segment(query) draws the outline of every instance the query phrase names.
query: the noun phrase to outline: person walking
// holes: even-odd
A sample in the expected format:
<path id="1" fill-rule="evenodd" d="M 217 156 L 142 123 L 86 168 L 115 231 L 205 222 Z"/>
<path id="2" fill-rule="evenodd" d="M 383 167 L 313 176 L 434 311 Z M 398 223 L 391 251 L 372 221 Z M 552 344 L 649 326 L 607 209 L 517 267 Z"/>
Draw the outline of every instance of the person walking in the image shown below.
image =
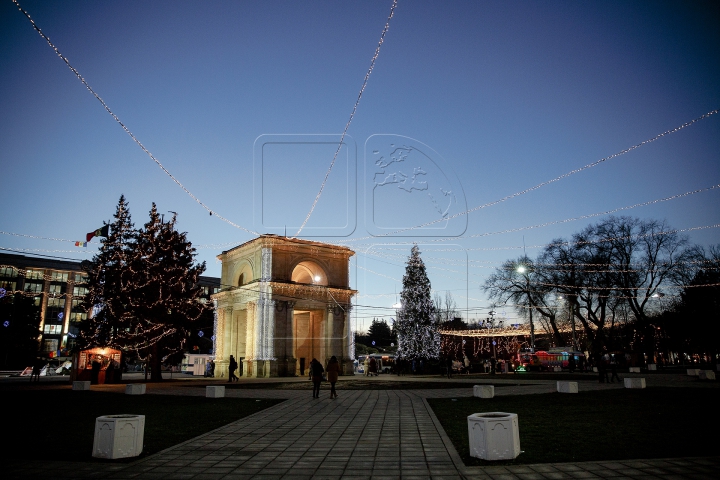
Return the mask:
<path id="1" fill-rule="evenodd" d="M 314 358 L 310 362 L 310 370 L 312 378 L 313 386 L 313 398 L 319 398 L 320 385 L 322 380 L 322 376 L 324 369 L 321 363 Z"/>
<path id="2" fill-rule="evenodd" d="M 464 363 L 465 373 L 469 375 L 470 374 L 471 364 L 470 359 L 466 356 L 468 355 L 464 355 Z"/>
<path id="3" fill-rule="evenodd" d="M 340 371 L 340 366 L 336 356 L 332 356 L 328 364 L 327 369 L 327 378 L 330 383 L 331 388 L 330 395 L 330 399 L 337 398 L 337 394 L 336 392 L 335 385 L 338 380 L 338 378 Z"/>
<path id="4" fill-rule="evenodd" d="M 42 363 L 40 359 L 36 358 L 33 363 L 32 368 L 30 379 L 31 382 L 35 381 L 35 382 L 39 381 L 39 375 L 40 377 Z"/>
<path id="5" fill-rule="evenodd" d="M 233 355 L 230 355 L 229 362 L 229 378 L 228 382 L 238 381 L 240 379 L 234 374 L 238 367 L 238 364 Z"/>
<path id="6" fill-rule="evenodd" d="M 452 356 L 448 356 L 446 359 L 446 370 L 447 378 L 450 379 L 452 378 L 453 362 Z"/>
<path id="7" fill-rule="evenodd" d="M 618 382 L 622 381 L 618 375 L 617 368 L 617 363 L 614 354 L 610 360 L 610 364 L 611 374 L 610 382 L 613 383 L 616 378 Z"/>
<path id="8" fill-rule="evenodd" d="M 599 383 L 609 383 L 608 370 L 609 357 L 607 355 L 603 355 L 599 357 L 598 365 Z"/>
<path id="9" fill-rule="evenodd" d="M 491 375 L 495 375 L 496 373 L 496 362 L 497 362 L 494 356 L 490 358 L 491 371 L 490 373 Z"/>
<path id="10" fill-rule="evenodd" d="M 371 377 L 372 375 L 376 376 L 378 375 L 377 360 L 373 357 L 371 357 L 369 364 L 369 370 Z"/>

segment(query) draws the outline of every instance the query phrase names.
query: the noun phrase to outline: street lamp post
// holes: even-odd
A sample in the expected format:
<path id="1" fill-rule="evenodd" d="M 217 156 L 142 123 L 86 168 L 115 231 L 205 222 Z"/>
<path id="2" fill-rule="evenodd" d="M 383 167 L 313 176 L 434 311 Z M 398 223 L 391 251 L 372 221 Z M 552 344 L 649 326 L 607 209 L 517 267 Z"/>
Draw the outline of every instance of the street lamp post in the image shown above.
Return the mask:
<path id="1" fill-rule="evenodd" d="M 518 272 L 524 275 L 526 282 L 526 287 L 525 292 L 527 295 L 530 308 L 529 313 L 530 328 L 531 344 L 531 350 L 533 354 L 535 351 L 535 338 L 533 318 L 533 310 L 534 308 L 529 288 L 529 275 L 525 274 L 527 269 L 524 265 L 520 265 L 517 269 Z"/>

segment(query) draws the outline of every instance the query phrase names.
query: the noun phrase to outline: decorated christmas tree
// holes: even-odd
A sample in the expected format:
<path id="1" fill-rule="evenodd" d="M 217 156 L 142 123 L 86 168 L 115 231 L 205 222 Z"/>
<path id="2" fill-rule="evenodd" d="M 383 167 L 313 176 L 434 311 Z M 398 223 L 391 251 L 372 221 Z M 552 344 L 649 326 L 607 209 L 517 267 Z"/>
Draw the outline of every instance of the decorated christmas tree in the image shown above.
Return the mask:
<path id="1" fill-rule="evenodd" d="M 176 217 L 166 223 L 162 221 L 154 203 L 150 212 L 150 219 L 140 231 L 133 228 L 125 199 L 121 196 L 108 238 L 104 240 L 98 255 L 84 265 L 88 278 L 88 291 L 84 305 L 93 314 L 81 325 L 78 347 L 111 347 L 135 354 L 150 365 L 152 381 L 161 381 L 161 366 L 164 361 L 173 364 L 181 357 L 188 338 L 198 326 L 199 321 L 211 316 L 211 307 L 199 302 L 202 290 L 198 284 L 199 276 L 205 271 L 205 264 L 194 264 L 195 251 L 185 234 L 175 231 Z"/>
<path id="2" fill-rule="evenodd" d="M 118 333 L 129 328 L 132 322 L 132 314 L 129 308 L 129 297 L 130 273 L 127 268 L 129 257 L 133 249 L 135 233 L 125 197 L 121 195 L 107 239 L 103 239 L 99 253 L 90 261 L 82 262 L 82 268 L 87 274 L 88 291 L 84 298 L 83 307 L 90 312 L 89 318 L 79 325 L 79 336 L 76 343 L 79 348 L 106 347 L 123 348 L 118 342 Z"/>
<path id="3" fill-rule="evenodd" d="M 398 337 L 398 347 L 397 354 L 399 358 L 410 359 L 434 359 L 439 357 L 440 351 L 440 338 L 433 302 L 431 296 L 431 285 L 426 273 L 425 266 L 420 256 L 419 248 L 415 245 L 412 249 L 406 265 L 406 272 L 403 278 L 403 289 L 401 293 L 401 307 L 397 312 L 397 316 L 394 327 Z"/>
<path id="4" fill-rule="evenodd" d="M 205 270 L 205 264 L 195 264 L 195 250 L 184 234 L 175 230 L 176 216 L 166 223 L 161 220 L 153 202 L 149 220 L 137 234 L 134 253 L 128 267 L 132 277 L 130 307 L 134 317 L 133 327 L 125 334 L 125 343 L 144 357 L 151 367 L 151 380 L 161 381 L 161 366 L 163 362 L 175 363 L 181 359 L 186 341 L 203 316 L 209 313 L 209 307 L 199 301 L 203 289 L 198 285 L 199 277 Z"/>

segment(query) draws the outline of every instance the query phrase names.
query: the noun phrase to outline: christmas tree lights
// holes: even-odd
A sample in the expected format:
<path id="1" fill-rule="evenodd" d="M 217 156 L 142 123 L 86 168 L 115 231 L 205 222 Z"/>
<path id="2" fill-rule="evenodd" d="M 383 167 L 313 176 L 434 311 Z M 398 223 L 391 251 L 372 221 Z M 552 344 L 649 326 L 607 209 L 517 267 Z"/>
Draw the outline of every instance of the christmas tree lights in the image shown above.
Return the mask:
<path id="1" fill-rule="evenodd" d="M 394 324 L 398 337 L 398 347 L 397 354 L 399 358 L 412 359 L 435 359 L 439 357 L 441 339 L 431 295 L 431 285 L 426 273 L 425 266 L 420 256 L 419 248 L 416 244 L 412 249 L 406 265 L 406 272 L 403 278 L 403 289 L 401 293 L 401 307 L 397 312 L 397 318 Z"/>
<path id="2" fill-rule="evenodd" d="M 211 311 L 213 307 L 199 302 L 203 290 L 198 284 L 199 276 L 205 271 L 205 264 L 195 265 L 195 251 L 185 234 L 175 231 L 176 217 L 167 223 L 162 221 L 154 203 L 151 210 L 149 220 L 140 231 L 133 228 L 124 195 L 119 202 L 109 237 L 103 240 L 100 253 L 84 266 L 88 274 L 88 290 L 83 305 L 86 309 L 95 311 L 93 317 L 81 323 L 78 344 L 79 348 L 110 347 L 134 353 L 150 364 L 152 381 L 161 381 L 161 366 L 164 361 L 173 361 L 182 355 L 186 341 L 198 327 L 198 321 Z"/>

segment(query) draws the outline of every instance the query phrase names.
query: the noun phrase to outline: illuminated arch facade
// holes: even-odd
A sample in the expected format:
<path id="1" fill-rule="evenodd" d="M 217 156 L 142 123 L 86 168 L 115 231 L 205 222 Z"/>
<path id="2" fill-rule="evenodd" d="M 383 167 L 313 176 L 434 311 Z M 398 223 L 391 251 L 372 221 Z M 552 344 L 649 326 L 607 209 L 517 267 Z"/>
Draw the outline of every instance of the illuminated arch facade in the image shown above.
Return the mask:
<path id="1" fill-rule="evenodd" d="M 311 359 L 315 358 L 325 363 L 334 355 L 340 360 L 344 373 L 353 373 L 354 348 L 350 318 L 351 297 L 357 292 L 349 288 L 349 258 L 355 254 L 350 248 L 272 235 L 263 235 L 217 256 L 222 263 L 221 292 L 212 296 L 216 304 L 215 338 L 216 376 L 228 377 L 229 356 L 233 355 L 242 365 L 242 372 L 235 373 L 247 377 L 292 376 L 306 374 Z"/>

